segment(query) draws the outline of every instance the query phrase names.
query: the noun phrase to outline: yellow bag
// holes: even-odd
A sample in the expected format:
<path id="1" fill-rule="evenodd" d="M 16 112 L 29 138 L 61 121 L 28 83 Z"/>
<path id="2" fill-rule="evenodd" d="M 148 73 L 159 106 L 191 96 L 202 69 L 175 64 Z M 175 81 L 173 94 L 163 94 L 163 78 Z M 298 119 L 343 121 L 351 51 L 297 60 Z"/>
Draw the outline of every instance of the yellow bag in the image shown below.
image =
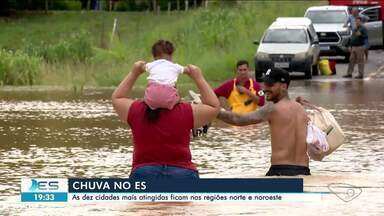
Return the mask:
<path id="1" fill-rule="evenodd" d="M 324 75 L 332 75 L 332 71 L 330 65 L 329 60 L 325 59 L 321 60 L 320 59 L 318 66 L 319 64 L 319 69 L 321 74 Z"/>
<path id="2" fill-rule="evenodd" d="M 326 138 L 329 145 L 329 150 L 323 153 L 322 153 L 321 157 L 323 157 L 330 154 L 343 144 L 345 137 L 344 133 L 339 125 L 331 113 L 327 110 L 321 107 L 316 107 L 316 109 L 314 109 L 314 112 L 309 114 L 309 116 L 314 125 L 315 125 L 322 130 L 322 131 L 326 133 Z"/>

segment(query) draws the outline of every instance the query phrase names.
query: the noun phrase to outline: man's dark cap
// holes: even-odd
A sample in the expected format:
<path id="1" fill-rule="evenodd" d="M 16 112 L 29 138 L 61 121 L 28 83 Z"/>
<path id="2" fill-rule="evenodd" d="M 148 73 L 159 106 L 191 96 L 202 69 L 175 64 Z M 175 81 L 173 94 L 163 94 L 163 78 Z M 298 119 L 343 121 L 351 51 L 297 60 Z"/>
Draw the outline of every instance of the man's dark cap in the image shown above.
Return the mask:
<path id="1" fill-rule="evenodd" d="M 263 81 L 268 84 L 273 84 L 278 82 L 287 84 L 288 86 L 290 82 L 290 77 L 289 73 L 285 70 L 280 68 L 272 68 L 267 70 L 263 78 Z"/>

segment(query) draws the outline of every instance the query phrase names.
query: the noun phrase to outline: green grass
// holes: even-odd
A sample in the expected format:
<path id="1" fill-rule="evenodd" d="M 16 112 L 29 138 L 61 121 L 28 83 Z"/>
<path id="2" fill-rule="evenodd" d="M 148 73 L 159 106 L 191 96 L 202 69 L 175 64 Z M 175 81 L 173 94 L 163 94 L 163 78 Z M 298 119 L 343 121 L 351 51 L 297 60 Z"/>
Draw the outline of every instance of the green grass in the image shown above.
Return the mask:
<path id="1" fill-rule="evenodd" d="M 20 51 L 12 51 L 0 50 L 0 85 L 10 85 L 8 84 L 16 85 L 32 85 L 37 83 L 40 77 L 41 70 L 40 65 L 41 59 L 38 57 L 30 56 Z"/>
<path id="2" fill-rule="evenodd" d="M 140 59 L 151 61 L 150 48 L 155 41 L 161 38 L 170 40 L 177 46 L 173 61 L 183 64 L 195 64 L 201 67 L 206 78 L 213 83 L 218 83 L 233 76 L 234 66 L 238 59 L 247 59 L 252 65 L 256 46 L 252 44 L 255 39 L 259 39 L 264 31 L 276 17 L 285 16 L 302 16 L 308 6 L 326 4 L 322 1 L 244 1 L 237 7 L 215 7 L 185 12 L 173 12 L 170 16 L 165 12 L 158 15 L 146 12 L 53 12 L 49 15 L 29 16 L 7 21 L 0 21 L 0 47 L 4 50 L 13 50 L 23 57 L 27 65 L 30 57 L 38 72 L 28 73 L 34 75 L 33 82 L 13 82 L 1 80 L 1 84 L 22 85 L 28 84 L 59 85 L 67 85 L 81 88 L 85 85 L 98 86 L 113 86 L 118 84 L 124 76 L 128 73 L 133 62 Z M 19 67 L 14 68 L 4 61 L 0 61 L 0 76 L 6 65 L 11 74 L 23 73 Z M 110 39 L 114 18 L 118 19 L 118 33 L 111 44 Z M 191 82 L 187 78 L 182 76 L 179 81 L 180 84 Z M 139 83 L 145 84 L 145 77 L 141 77 Z"/>

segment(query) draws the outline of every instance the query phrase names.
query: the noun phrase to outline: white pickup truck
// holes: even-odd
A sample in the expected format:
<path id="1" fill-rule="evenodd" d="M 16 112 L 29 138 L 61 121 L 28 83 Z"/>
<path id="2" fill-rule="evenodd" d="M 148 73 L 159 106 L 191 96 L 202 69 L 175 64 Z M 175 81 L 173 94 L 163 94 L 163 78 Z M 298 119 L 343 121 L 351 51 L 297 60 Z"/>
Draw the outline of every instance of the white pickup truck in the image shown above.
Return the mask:
<path id="1" fill-rule="evenodd" d="M 381 7 L 383 6 L 374 6 L 372 7 L 366 8 L 361 11 L 360 14 L 365 16 L 369 18 L 367 22 L 365 24 L 366 29 L 367 27 L 368 35 L 368 41 L 370 46 L 372 47 L 383 46 L 384 44 L 383 18 L 384 16 L 382 8 Z"/>
<path id="2" fill-rule="evenodd" d="M 349 27 L 345 25 L 349 15 L 349 11 L 347 6 L 317 6 L 308 8 L 304 16 L 311 19 L 316 32 L 319 39 L 320 51 L 320 56 L 330 56 L 330 58 L 340 59 L 344 59 L 348 61 L 349 57 L 349 53 L 347 47 L 346 47 L 349 39 L 352 33 Z"/>

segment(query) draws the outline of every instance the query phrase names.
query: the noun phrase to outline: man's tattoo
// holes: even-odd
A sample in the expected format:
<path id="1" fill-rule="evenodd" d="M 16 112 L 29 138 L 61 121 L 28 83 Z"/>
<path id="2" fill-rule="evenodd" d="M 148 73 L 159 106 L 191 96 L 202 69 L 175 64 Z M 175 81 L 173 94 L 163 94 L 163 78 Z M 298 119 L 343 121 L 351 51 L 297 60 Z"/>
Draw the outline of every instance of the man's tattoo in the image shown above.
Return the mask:
<path id="1" fill-rule="evenodd" d="M 218 115 L 218 118 L 223 121 L 227 123 L 234 124 L 235 115 L 237 114 L 234 113 L 229 111 L 221 110 Z"/>
<path id="2" fill-rule="evenodd" d="M 253 119 L 256 121 L 265 121 L 267 120 L 270 113 L 274 111 L 275 107 L 276 106 L 272 103 L 267 103 L 255 112 L 251 113 L 252 115 L 253 113 Z"/>
<path id="3" fill-rule="evenodd" d="M 227 123 L 237 125 L 246 125 L 255 124 L 268 120 L 269 115 L 274 109 L 274 104 L 272 103 L 268 103 L 256 111 L 244 115 L 240 115 L 232 112 L 226 111 L 220 111 L 218 118 Z"/>

